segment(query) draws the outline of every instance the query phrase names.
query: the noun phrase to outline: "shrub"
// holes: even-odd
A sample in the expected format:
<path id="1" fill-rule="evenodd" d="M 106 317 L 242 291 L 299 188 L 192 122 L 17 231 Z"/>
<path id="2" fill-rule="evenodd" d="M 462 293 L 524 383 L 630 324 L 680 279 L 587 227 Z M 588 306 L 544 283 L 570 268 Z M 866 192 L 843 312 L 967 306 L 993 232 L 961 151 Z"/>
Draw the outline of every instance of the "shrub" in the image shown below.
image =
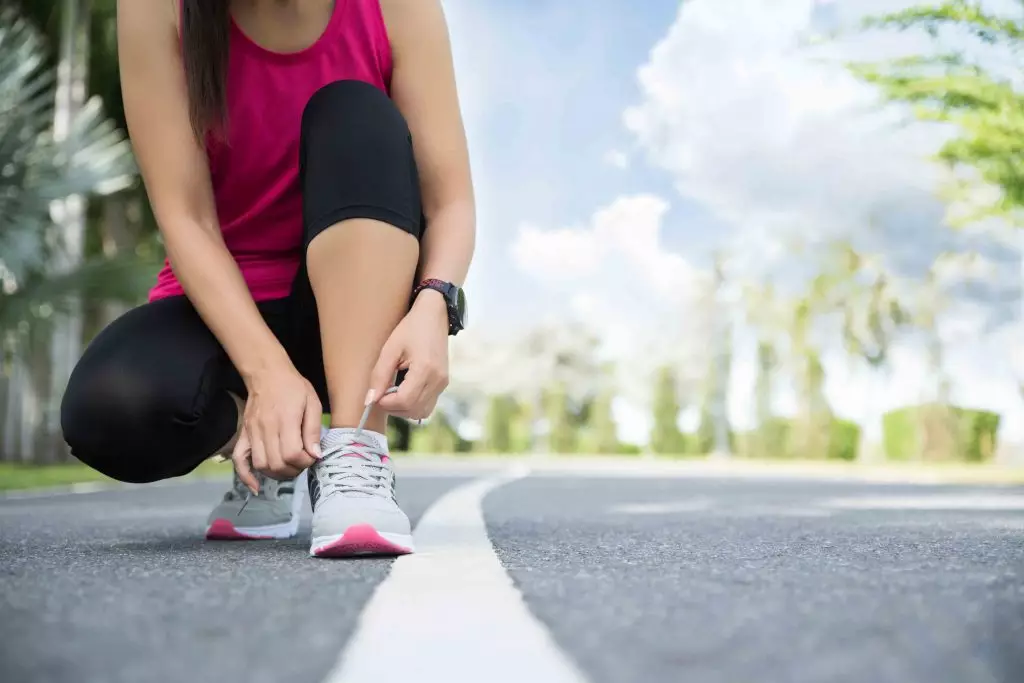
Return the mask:
<path id="1" fill-rule="evenodd" d="M 861 435 L 861 427 L 856 423 L 848 420 L 834 419 L 831 428 L 831 434 L 828 452 L 828 459 L 833 460 L 854 461 L 857 457 L 858 447 Z"/>
<path id="2" fill-rule="evenodd" d="M 746 457 L 770 459 L 823 459 L 851 461 L 856 459 L 861 430 L 857 423 L 832 417 L 826 422 L 822 419 L 812 421 L 774 417 L 768 420 L 760 427 L 749 432 L 734 435 L 734 440 L 738 446 L 738 452 Z"/>
<path id="3" fill-rule="evenodd" d="M 893 410 L 883 416 L 883 435 L 886 458 L 895 461 L 920 460 L 936 462 L 982 462 L 991 460 L 995 453 L 1000 416 L 990 412 L 940 404 L 926 404 Z"/>

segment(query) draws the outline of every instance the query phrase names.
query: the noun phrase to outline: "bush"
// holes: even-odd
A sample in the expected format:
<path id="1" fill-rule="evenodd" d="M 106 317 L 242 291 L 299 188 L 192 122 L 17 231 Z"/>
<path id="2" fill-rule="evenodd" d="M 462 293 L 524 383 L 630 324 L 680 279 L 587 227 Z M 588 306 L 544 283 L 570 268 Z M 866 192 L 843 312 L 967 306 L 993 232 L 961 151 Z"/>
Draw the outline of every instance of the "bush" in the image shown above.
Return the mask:
<path id="1" fill-rule="evenodd" d="M 883 435 L 886 458 L 895 461 L 919 460 L 933 462 L 983 462 L 991 460 L 995 454 L 1000 416 L 990 412 L 939 404 L 925 404 L 891 411 L 883 416 Z"/>
<path id="2" fill-rule="evenodd" d="M 854 461 L 857 457 L 858 446 L 860 441 L 861 429 L 857 423 L 848 420 L 834 419 L 831 426 L 831 435 L 828 452 L 828 459 L 833 460 Z"/>
<path id="3" fill-rule="evenodd" d="M 425 424 L 413 428 L 410 446 L 410 450 L 417 453 L 453 453 L 461 450 L 460 438 L 443 414 L 436 413 Z"/>
<path id="4" fill-rule="evenodd" d="M 856 459 L 861 430 L 857 423 L 830 417 L 827 423 L 822 420 L 810 424 L 805 420 L 772 417 L 757 429 L 733 436 L 740 454 L 746 457 L 769 459 L 822 459 L 852 461 Z"/>

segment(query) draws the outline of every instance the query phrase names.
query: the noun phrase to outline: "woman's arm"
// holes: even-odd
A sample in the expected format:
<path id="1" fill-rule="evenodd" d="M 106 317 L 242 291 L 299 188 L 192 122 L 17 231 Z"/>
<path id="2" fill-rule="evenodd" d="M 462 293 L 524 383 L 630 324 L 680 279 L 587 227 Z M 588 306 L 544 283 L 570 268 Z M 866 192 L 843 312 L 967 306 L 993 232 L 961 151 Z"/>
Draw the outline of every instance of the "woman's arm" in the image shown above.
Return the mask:
<path id="1" fill-rule="evenodd" d="M 420 179 L 423 210 L 427 223 L 421 245 L 419 276 L 462 284 L 467 274 L 475 246 L 475 208 L 466 138 L 457 93 L 450 43 L 445 18 L 439 0 L 381 0 L 393 53 L 392 97 L 409 125 Z M 433 290 L 425 290 L 388 340 L 373 371 L 367 403 L 375 402 L 391 414 L 413 418 L 429 416 L 448 381 L 448 318 L 445 300 Z M 409 372 L 397 393 L 384 395 L 398 366 L 407 367 Z"/>
<path id="2" fill-rule="evenodd" d="M 192 134 L 177 28 L 176 0 L 119 0 L 117 11 L 119 65 L 125 112 L 132 144 L 171 264 L 189 299 L 247 381 L 263 368 L 290 363 L 287 354 L 262 319 L 235 262 L 225 246 L 219 227 L 205 152 Z"/>
<path id="3" fill-rule="evenodd" d="M 450 42 L 445 17 L 439 0 L 382 0 L 393 55 L 392 98 L 405 117 L 410 128 L 421 184 L 423 208 L 428 227 L 422 241 L 420 276 L 462 284 L 467 274 L 475 246 L 475 206 L 466 138 L 457 93 Z"/>
<path id="4" fill-rule="evenodd" d="M 248 390 L 243 431 L 232 455 L 239 476 L 255 493 L 260 485 L 250 470 L 250 453 L 252 468 L 279 479 L 294 477 L 319 454 L 321 405 L 311 385 L 295 369 L 283 347 L 264 322 L 221 233 L 205 153 L 192 131 L 177 31 L 176 0 L 119 0 L 117 17 L 120 72 L 126 117 L 132 143 L 171 263 L 189 299 L 219 341 L 242 376 Z"/>

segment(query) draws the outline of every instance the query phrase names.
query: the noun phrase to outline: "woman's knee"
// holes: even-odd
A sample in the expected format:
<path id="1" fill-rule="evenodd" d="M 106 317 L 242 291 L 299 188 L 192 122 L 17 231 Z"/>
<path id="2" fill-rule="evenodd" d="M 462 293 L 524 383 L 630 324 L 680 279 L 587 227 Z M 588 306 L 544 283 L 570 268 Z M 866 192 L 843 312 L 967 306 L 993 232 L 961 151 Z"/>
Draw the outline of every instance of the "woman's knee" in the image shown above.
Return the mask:
<path id="1" fill-rule="evenodd" d="M 306 107 L 302 123 L 300 164 L 307 246 L 321 231 L 344 220 L 354 218 L 370 218 L 390 224 L 419 238 L 424 228 L 419 179 L 409 128 L 404 118 L 387 94 L 372 85 L 357 81 L 337 81 L 322 88 L 313 95 Z"/>
<path id="2" fill-rule="evenodd" d="M 236 408 L 226 392 L 227 377 L 223 350 L 185 297 L 177 297 L 139 306 L 112 323 L 92 341 L 73 372 L 61 403 L 61 419 L 64 437 L 76 457 L 101 472 L 118 480 L 142 483 L 184 474 L 230 439 L 236 424 Z"/>
<path id="3" fill-rule="evenodd" d="M 62 400 L 60 417 L 63 435 L 74 456 L 94 469 L 114 479 L 135 483 L 145 483 L 163 478 L 140 451 L 146 449 L 147 443 L 139 441 L 139 426 L 151 425 L 161 410 L 158 400 L 143 379 L 133 375 L 127 368 L 113 364 L 80 364 L 73 373 Z"/>
<path id="4" fill-rule="evenodd" d="M 315 92 L 306 105 L 302 119 L 303 135 L 331 131 L 333 137 L 339 134 L 344 138 L 360 139 L 370 135 L 392 135 L 405 140 L 410 138 L 408 125 L 403 115 L 388 95 L 378 87 L 359 80 L 340 80 L 325 85 Z"/>

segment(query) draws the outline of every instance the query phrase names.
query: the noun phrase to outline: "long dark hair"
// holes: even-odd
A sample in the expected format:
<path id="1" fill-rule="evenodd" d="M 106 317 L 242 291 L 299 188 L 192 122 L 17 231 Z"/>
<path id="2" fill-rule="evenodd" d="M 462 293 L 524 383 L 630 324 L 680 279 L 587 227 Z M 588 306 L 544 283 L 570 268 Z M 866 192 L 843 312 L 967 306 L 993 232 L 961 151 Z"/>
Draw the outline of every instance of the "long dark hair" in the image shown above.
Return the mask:
<path id="1" fill-rule="evenodd" d="M 183 56 L 189 102 L 190 121 L 196 137 L 201 140 L 209 132 L 224 133 L 226 105 L 226 83 L 228 62 L 230 18 L 228 0 L 182 0 L 181 27 Z"/>

